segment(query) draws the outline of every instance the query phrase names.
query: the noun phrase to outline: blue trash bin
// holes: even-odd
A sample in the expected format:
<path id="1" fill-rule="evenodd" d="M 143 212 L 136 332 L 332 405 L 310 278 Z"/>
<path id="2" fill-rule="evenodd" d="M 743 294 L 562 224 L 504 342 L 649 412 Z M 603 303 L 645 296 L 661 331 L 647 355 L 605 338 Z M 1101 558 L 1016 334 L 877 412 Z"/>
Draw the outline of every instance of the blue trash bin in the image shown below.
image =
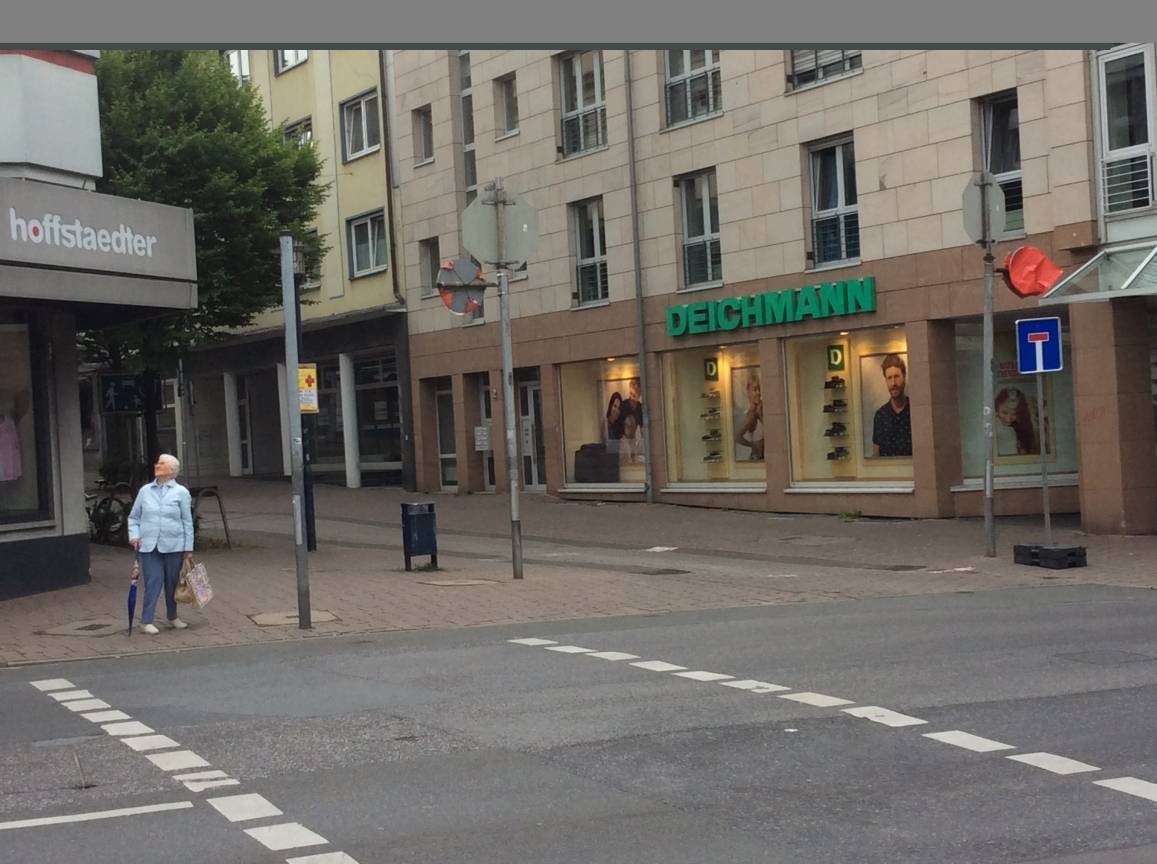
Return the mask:
<path id="1" fill-rule="evenodd" d="M 412 556 L 429 556 L 431 565 L 437 568 L 437 547 L 435 505 L 431 502 L 408 502 L 401 504 L 401 513 L 405 568 L 406 572 L 412 570 Z"/>

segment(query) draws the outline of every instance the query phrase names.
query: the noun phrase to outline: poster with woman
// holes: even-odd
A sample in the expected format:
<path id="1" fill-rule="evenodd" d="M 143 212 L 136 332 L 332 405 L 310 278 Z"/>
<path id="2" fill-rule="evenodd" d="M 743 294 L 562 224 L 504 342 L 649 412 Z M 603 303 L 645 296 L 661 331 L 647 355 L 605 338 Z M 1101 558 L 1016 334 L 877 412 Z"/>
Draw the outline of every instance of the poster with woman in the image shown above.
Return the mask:
<path id="1" fill-rule="evenodd" d="M 734 456 L 735 462 L 764 461 L 764 427 L 759 365 L 731 368 L 731 381 L 732 423 L 735 444 Z"/>
<path id="2" fill-rule="evenodd" d="M 1055 456 L 1051 425 L 1048 420 L 1051 397 L 1049 382 L 1045 383 L 1045 421 L 1042 428 L 1037 409 L 1037 388 L 1035 378 L 1023 376 L 998 377 L 994 402 L 995 421 L 994 430 L 995 464 L 1014 464 L 1039 461 L 1041 440 L 1044 439 L 1046 456 L 1053 462 Z"/>

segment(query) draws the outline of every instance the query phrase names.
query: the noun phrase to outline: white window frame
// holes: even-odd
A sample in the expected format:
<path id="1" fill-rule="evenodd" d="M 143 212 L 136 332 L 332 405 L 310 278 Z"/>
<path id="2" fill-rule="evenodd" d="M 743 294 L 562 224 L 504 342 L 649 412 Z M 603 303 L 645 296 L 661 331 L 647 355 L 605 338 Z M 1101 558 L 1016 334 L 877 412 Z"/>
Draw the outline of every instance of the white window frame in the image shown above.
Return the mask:
<path id="1" fill-rule="evenodd" d="M 309 53 L 308 49 L 275 49 L 274 54 L 275 73 L 281 74 L 304 63 L 308 60 Z"/>
<path id="2" fill-rule="evenodd" d="M 1155 190 L 1155 154 L 1157 131 L 1157 87 L 1153 44 L 1135 44 L 1100 53 L 1096 59 L 1100 109 L 1099 113 L 1100 131 L 1102 147 L 1099 181 L 1101 192 L 1099 204 L 1104 217 L 1109 217 L 1134 215 L 1151 210 L 1157 201 Z M 1148 141 L 1144 144 L 1110 150 L 1106 69 L 1108 63 L 1136 54 L 1142 55 L 1144 62 L 1147 116 L 1147 133 Z M 1142 158 L 1148 180 L 1149 193 L 1147 205 L 1110 210 L 1109 170 L 1112 165 Z"/>
<path id="3" fill-rule="evenodd" d="M 863 67 L 862 49 L 831 49 L 816 48 L 812 49 L 788 49 L 788 64 L 787 83 L 789 91 L 796 91 L 820 85 L 861 71 Z M 813 62 L 805 70 L 815 69 L 815 79 L 800 83 L 796 80 L 801 72 L 797 61 L 798 55 L 805 51 L 813 53 Z M 842 66 L 841 70 L 824 73 L 824 69 L 838 63 Z"/>
<path id="4" fill-rule="evenodd" d="M 860 254 L 848 255 L 846 219 L 850 215 L 856 215 L 857 250 L 859 250 L 858 193 L 859 185 L 857 181 L 857 203 L 850 205 L 846 204 L 846 180 L 844 172 L 844 147 L 851 144 L 854 150 L 854 141 L 852 136 L 809 146 L 809 175 L 811 198 L 812 269 L 858 260 Z M 836 150 L 837 207 L 821 211 L 818 206 L 819 186 L 819 158 L 821 153 L 832 148 Z M 841 257 L 819 260 L 819 245 L 816 240 L 817 222 L 839 217 Z"/>
<path id="5" fill-rule="evenodd" d="M 580 307 L 605 303 L 609 298 L 609 277 L 607 273 L 607 254 L 604 246 L 605 222 L 603 199 L 599 197 L 575 203 L 571 206 L 572 216 L 572 228 L 574 232 L 576 263 L 575 271 L 576 285 L 574 296 L 576 301 L 575 305 Z M 582 231 L 584 219 L 590 221 L 594 243 L 594 254 L 590 257 L 583 257 L 582 248 Z M 593 268 L 596 275 L 596 286 L 597 296 L 583 297 L 584 281 L 582 277 L 584 269 Z"/>
<path id="6" fill-rule="evenodd" d="M 385 223 L 384 211 L 380 210 L 347 221 L 347 240 L 350 252 L 350 268 L 351 278 L 357 278 L 385 271 L 388 267 L 388 248 L 389 240 L 388 227 Z M 358 227 L 366 224 L 368 233 L 368 243 L 370 258 L 370 266 L 362 269 L 358 269 L 356 232 Z M 383 263 L 379 264 L 373 263 L 378 259 L 375 241 L 374 222 L 380 220 L 383 227 L 382 241 Z"/>
<path id="7" fill-rule="evenodd" d="M 603 57 L 601 49 L 586 51 L 577 51 L 564 54 L 559 60 L 559 84 L 562 142 L 559 149 L 564 159 L 607 146 L 607 130 Z M 594 55 L 593 69 L 595 82 L 595 94 L 592 104 L 583 104 L 581 61 L 586 54 Z M 594 114 L 596 118 L 597 141 L 591 145 L 585 139 L 583 119 L 587 114 Z M 577 149 L 567 150 L 567 122 L 576 119 L 579 132 L 579 145 Z M 572 79 L 576 95 L 576 109 L 568 110 L 566 106 L 566 84 L 568 76 Z"/>
<path id="8" fill-rule="evenodd" d="M 723 285 L 721 238 L 721 231 L 712 227 L 710 186 L 716 185 L 716 209 L 718 209 L 718 194 L 716 173 L 713 169 L 682 177 L 679 182 L 679 196 L 682 221 L 682 234 L 683 286 L 681 290 L 690 290 Z M 708 279 L 701 282 L 691 282 L 686 253 L 691 246 L 706 246 Z M 704 216 L 703 223 L 704 233 L 700 235 L 691 235 L 688 202 L 691 195 L 701 202 Z M 711 249 L 713 243 L 720 245 L 720 256 L 719 273 L 714 272 L 712 261 Z"/>
<path id="9" fill-rule="evenodd" d="M 463 139 L 462 149 L 463 157 L 463 180 L 466 204 L 471 203 L 477 194 L 478 178 L 476 144 L 476 133 L 473 112 L 473 71 L 470 67 L 470 50 L 460 50 L 458 54 L 459 63 L 458 70 L 458 79 L 460 87 L 458 102 L 461 127 Z M 463 80 L 462 67 L 464 62 L 470 70 L 469 82 Z M 471 182 L 470 173 L 467 166 L 473 166 L 473 182 Z M 467 140 L 467 115 L 469 115 L 469 140 Z"/>
<path id="10" fill-rule="evenodd" d="M 722 101 L 720 51 L 716 49 L 704 49 L 706 63 L 702 66 L 692 70 L 691 63 L 692 49 L 682 49 L 683 71 L 674 76 L 671 71 L 671 50 L 663 50 L 666 80 L 665 97 L 665 108 L 668 128 L 696 122 L 718 116 L 723 113 Z M 701 77 L 707 77 L 708 111 L 694 116 L 692 112 L 691 81 Z M 684 119 L 677 121 L 671 120 L 671 97 L 672 89 L 683 84 L 686 115 Z"/>
<path id="11" fill-rule="evenodd" d="M 440 237 L 430 237 L 419 241 L 419 255 L 421 275 L 421 297 L 435 297 L 439 295 L 436 278 L 441 262 Z M 430 255 L 432 249 L 434 254 Z"/>
<path id="12" fill-rule="evenodd" d="M 435 387 L 435 428 L 439 462 L 439 486 L 442 491 L 457 491 L 459 484 L 458 479 L 460 467 L 456 450 L 456 433 L 458 417 L 453 404 L 453 391 L 449 385 L 440 385 Z M 449 398 L 453 431 L 451 434 L 454 451 L 448 452 L 444 451 L 441 433 L 442 425 L 441 408 L 443 396 Z M 448 462 L 453 462 L 455 473 L 455 483 L 445 483 L 445 470 Z"/>
<path id="13" fill-rule="evenodd" d="M 288 143 L 295 142 L 299 146 L 309 146 L 312 142 L 312 117 L 306 117 L 302 119 L 288 124 L 283 127 L 283 138 Z"/>
<path id="14" fill-rule="evenodd" d="M 377 90 L 375 89 L 348 100 L 341 105 L 342 113 L 343 147 L 346 151 L 342 157 L 347 162 L 381 150 L 381 137 L 380 108 Z M 356 151 L 351 150 L 354 128 L 351 121 L 355 106 L 361 108 L 361 131 L 364 147 Z M 371 129 L 376 134 L 377 142 L 371 145 L 370 140 Z M 372 118 L 368 105 L 373 102 Z"/>
<path id="15" fill-rule="evenodd" d="M 239 81 L 244 82 L 249 81 L 251 76 L 250 67 L 250 53 L 248 49 L 228 49 L 223 51 L 227 61 L 233 74 Z"/>
<path id="16" fill-rule="evenodd" d="M 517 89 L 517 76 L 514 71 L 508 74 L 496 79 L 496 104 L 498 108 L 497 119 L 501 122 L 495 125 L 498 130 L 498 138 L 513 135 L 519 131 L 520 123 Z M 514 110 L 513 120 L 515 125 L 510 125 L 511 117 L 510 108 L 511 94 L 513 94 Z"/>
<path id="17" fill-rule="evenodd" d="M 420 166 L 434 161 L 433 120 L 432 104 L 427 104 L 412 111 L 412 127 L 415 140 L 414 153 L 415 164 Z"/>
<path id="18" fill-rule="evenodd" d="M 1017 124 L 1017 133 L 1019 141 L 1019 108 L 1017 94 L 1014 90 L 986 97 L 981 103 L 982 132 L 982 150 L 983 166 L 985 171 L 992 172 L 991 162 L 994 106 L 1004 102 L 1010 102 L 1017 106 L 1018 113 Z M 1024 234 L 1024 220 L 1022 168 L 992 174 L 1005 193 L 1006 204 L 1009 199 L 1008 188 L 1015 183 L 1021 188 L 1020 228 L 1005 229 L 1001 236 L 1018 236 Z"/>

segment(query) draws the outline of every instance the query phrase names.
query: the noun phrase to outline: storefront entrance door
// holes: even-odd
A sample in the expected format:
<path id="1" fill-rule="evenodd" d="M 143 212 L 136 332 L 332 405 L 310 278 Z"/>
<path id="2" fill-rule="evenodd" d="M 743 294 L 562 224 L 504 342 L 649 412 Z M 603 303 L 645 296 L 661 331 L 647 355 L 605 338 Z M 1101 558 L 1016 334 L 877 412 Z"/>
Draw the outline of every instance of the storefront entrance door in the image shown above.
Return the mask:
<path id="1" fill-rule="evenodd" d="M 545 448 L 542 424 L 543 417 L 541 384 L 536 381 L 519 384 L 520 426 L 520 444 L 523 467 L 523 485 L 526 490 L 545 490 Z"/>

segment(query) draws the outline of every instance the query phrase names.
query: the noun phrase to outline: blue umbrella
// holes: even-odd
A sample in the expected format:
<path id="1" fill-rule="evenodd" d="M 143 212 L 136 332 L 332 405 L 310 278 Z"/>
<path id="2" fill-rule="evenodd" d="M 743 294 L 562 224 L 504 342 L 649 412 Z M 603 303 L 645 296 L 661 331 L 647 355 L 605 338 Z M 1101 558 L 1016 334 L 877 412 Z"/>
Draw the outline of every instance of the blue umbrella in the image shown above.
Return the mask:
<path id="1" fill-rule="evenodd" d="M 139 552 L 134 562 L 131 577 L 131 582 L 127 600 L 128 616 L 129 625 L 128 634 L 131 639 L 133 620 L 135 613 L 137 598 L 138 582 L 140 573 L 139 556 Z"/>

